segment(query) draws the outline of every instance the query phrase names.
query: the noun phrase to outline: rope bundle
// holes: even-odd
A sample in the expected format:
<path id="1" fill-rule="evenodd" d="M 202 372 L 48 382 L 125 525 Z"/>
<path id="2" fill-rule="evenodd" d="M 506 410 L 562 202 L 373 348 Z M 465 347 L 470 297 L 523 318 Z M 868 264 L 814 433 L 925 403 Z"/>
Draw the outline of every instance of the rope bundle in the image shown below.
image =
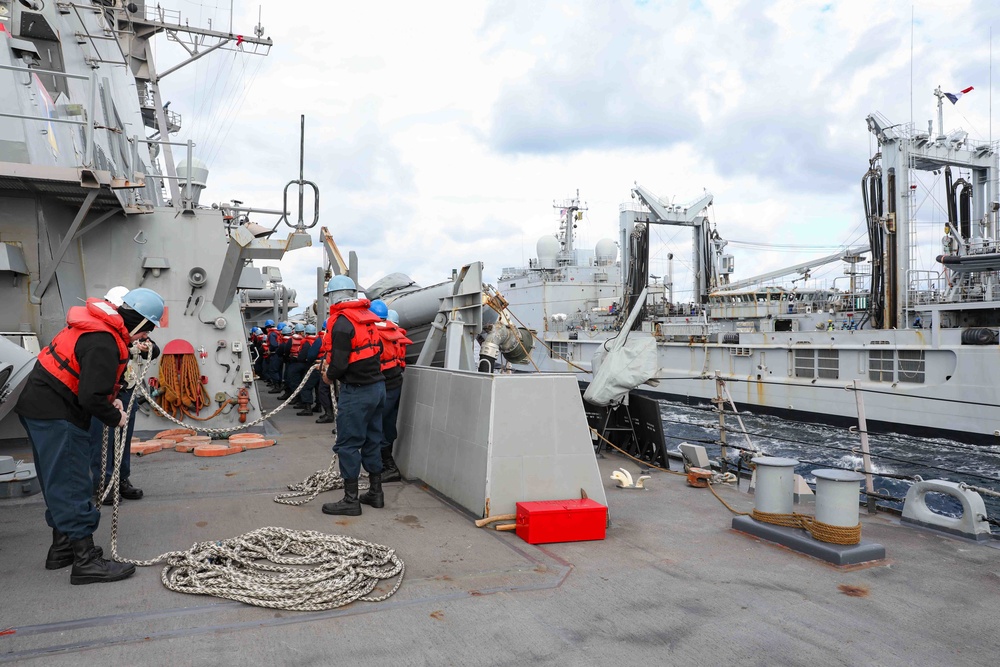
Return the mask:
<path id="1" fill-rule="evenodd" d="M 314 531 L 298 531 L 277 527 L 265 527 L 228 540 L 197 543 L 188 551 L 169 554 L 161 578 L 167 588 L 176 592 L 216 596 L 257 606 L 300 611 L 321 611 L 346 605 L 357 600 L 376 602 L 385 600 L 397 591 L 404 576 L 404 565 L 391 548 L 350 537 L 324 534 Z M 381 581 L 398 577 L 392 589 L 382 595 L 370 596 Z"/>
<path id="2" fill-rule="evenodd" d="M 162 392 L 158 398 L 159 405 L 174 417 L 178 417 L 182 414 L 192 416 L 189 410 L 196 414 L 210 402 L 207 390 L 201 381 L 201 374 L 197 359 L 193 354 L 172 355 L 166 353 L 160 361 L 158 378 Z"/>

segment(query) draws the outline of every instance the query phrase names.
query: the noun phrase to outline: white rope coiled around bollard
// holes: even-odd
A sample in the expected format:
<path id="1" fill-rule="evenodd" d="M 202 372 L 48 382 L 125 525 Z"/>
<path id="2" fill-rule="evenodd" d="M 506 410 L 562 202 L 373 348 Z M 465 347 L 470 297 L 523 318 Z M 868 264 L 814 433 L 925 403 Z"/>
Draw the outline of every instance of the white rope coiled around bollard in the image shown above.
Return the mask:
<path id="1" fill-rule="evenodd" d="M 125 452 L 126 429 L 116 427 L 114 437 L 115 463 L 109 485 L 99 494 L 102 499 L 110 493 L 113 499 L 111 535 L 111 555 L 114 560 L 141 566 L 164 564 L 161 580 L 167 589 L 181 593 L 216 596 L 262 607 L 298 611 L 322 611 L 346 605 L 358 600 L 376 602 L 387 600 L 399 589 L 405 574 L 405 565 L 392 548 L 351 537 L 277 527 L 265 527 L 225 540 L 196 543 L 186 551 L 172 551 L 148 560 L 127 559 L 118 556 L 117 539 L 120 496 L 117 492 L 122 458 Z M 380 595 L 372 596 L 380 581 L 399 577 L 389 591 Z M 102 459 L 106 460 L 108 439 L 105 429 Z M 329 469 L 335 472 L 336 456 Z M 133 409 L 137 391 L 128 407 Z"/>

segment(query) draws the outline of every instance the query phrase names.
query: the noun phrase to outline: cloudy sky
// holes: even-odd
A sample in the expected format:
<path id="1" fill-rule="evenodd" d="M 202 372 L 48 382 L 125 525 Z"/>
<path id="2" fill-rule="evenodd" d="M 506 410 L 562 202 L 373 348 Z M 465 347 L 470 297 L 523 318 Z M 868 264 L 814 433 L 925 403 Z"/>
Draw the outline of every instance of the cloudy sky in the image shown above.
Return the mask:
<path id="1" fill-rule="evenodd" d="M 180 140 L 193 139 L 212 170 L 202 203 L 238 199 L 262 208 L 280 208 L 283 185 L 298 176 L 299 115 L 306 115 L 305 177 L 321 186 L 320 224 L 329 228 L 342 250 L 358 252 L 363 286 L 390 272 L 405 272 L 422 285 L 437 282 L 465 263 L 482 260 L 487 281 L 495 282 L 503 267 L 526 264 L 539 236 L 557 231 L 553 202 L 579 194 L 589 208 L 578 230 L 579 246 L 591 248 L 601 237 L 617 238 L 618 211 L 635 181 L 676 202 L 692 201 L 706 189 L 716 196 L 710 217 L 736 257 L 736 279 L 835 252 L 839 245 L 864 243 L 859 183 L 874 150 L 864 117 L 877 110 L 895 123 L 913 122 L 922 129 L 935 114 L 934 87 L 950 92 L 976 86 L 956 107 L 946 103 L 945 127 L 965 129 L 975 139 L 990 139 L 991 28 L 1000 33 L 1000 3 L 981 1 L 738 1 L 734 0 L 561 2 L 383 1 L 360 3 L 262 0 L 262 24 L 275 45 L 266 59 L 217 51 L 164 80 L 165 99 L 185 118 Z M 281 261 L 285 282 L 298 290 L 300 304 L 313 297 L 319 245 Z M 676 253 L 675 276 L 688 264 L 690 233 L 666 227 L 656 231 L 652 273 L 664 273 L 666 251 Z M 229 29 L 228 5 L 204 8 L 186 0 L 161 0 L 161 4 L 181 10 L 189 23 Z M 233 32 L 250 32 L 258 17 L 258 5 L 237 1 Z M 943 212 L 929 205 L 920 211 L 927 237 L 940 238 Z M 157 45 L 160 68 L 182 57 L 178 46 L 164 40 Z"/>

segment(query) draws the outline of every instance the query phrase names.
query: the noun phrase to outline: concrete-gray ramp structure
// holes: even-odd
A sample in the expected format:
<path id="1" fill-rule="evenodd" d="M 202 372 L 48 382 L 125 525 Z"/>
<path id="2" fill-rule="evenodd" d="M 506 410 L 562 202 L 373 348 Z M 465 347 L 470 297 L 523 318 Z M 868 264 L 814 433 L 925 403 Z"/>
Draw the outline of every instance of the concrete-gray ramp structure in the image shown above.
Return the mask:
<path id="1" fill-rule="evenodd" d="M 577 380 L 572 374 L 490 374 L 409 365 L 401 397 L 395 459 L 405 478 L 419 479 L 473 514 L 481 516 L 515 513 L 515 502 L 580 498 L 582 490 L 590 499 L 608 505 L 595 456 Z"/>

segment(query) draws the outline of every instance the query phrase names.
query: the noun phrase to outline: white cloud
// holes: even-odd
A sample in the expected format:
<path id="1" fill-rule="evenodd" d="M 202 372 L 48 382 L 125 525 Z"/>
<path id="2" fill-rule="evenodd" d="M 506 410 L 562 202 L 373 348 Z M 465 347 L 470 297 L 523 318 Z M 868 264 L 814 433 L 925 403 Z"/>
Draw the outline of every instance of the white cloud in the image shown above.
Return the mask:
<path id="1" fill-rule="evenodd" d="M 212 162 L 206 201 L 237 199 L 262 208 L 280 209 L 282 188 L 298 176 L 299 114 L 306 115 L 305 177 L 321 188 L 321 218 L 344 252 L 358 252 L 363 285 L 393 271 L 410 274 L 420 284 L 435 283 L 466 262 L 483 260 L 488 281 L 533 256 L 536 238 L 557 229 L 551 201 L 579 194 L 589 205 L 579 245 L 586 248 L 602 237 L 617 238 L 618 208 L 635 180 L 664 196 L 690 201 L 706 188 L 716 194 L 713 215 L 724 238 L 815 245 L 857 242 L 861 217 L 860 182 L 873 148 L 863 118 L 877 109 L 895 122 L 910 122 L 911 8 L 913 13 L 913 121 L 922 128 L 934 114 L 933 88 L 977 87 L 975 94 L 946 109 L 946 124 L 989 138 L 989 26 L 998 23 L 1000 8 L 988 2 L 744 2 L 472 3 L 465 2 L 289 3 L 264 0 L 262 23 L 276 45 L 265 60 L 215 53 L 165 79 L 166 98 L 185 118 L 181 139 L 193 137 Z M 312 293 L 322 253 L 316 248 L 291 255 L 280 263 L 287 283 L 298 290 L 302 303 Z M 738 279 L 825 252 L 768 252 L 735 246 Z M 257 20 L 257 4 L 239 9 L 234 24 L 248 33 Z M 160 68 L 182 56 L 174 44 L 159 45 Z M 687 232 L 675 234 L 677 258 L 689 257 Z"/>

